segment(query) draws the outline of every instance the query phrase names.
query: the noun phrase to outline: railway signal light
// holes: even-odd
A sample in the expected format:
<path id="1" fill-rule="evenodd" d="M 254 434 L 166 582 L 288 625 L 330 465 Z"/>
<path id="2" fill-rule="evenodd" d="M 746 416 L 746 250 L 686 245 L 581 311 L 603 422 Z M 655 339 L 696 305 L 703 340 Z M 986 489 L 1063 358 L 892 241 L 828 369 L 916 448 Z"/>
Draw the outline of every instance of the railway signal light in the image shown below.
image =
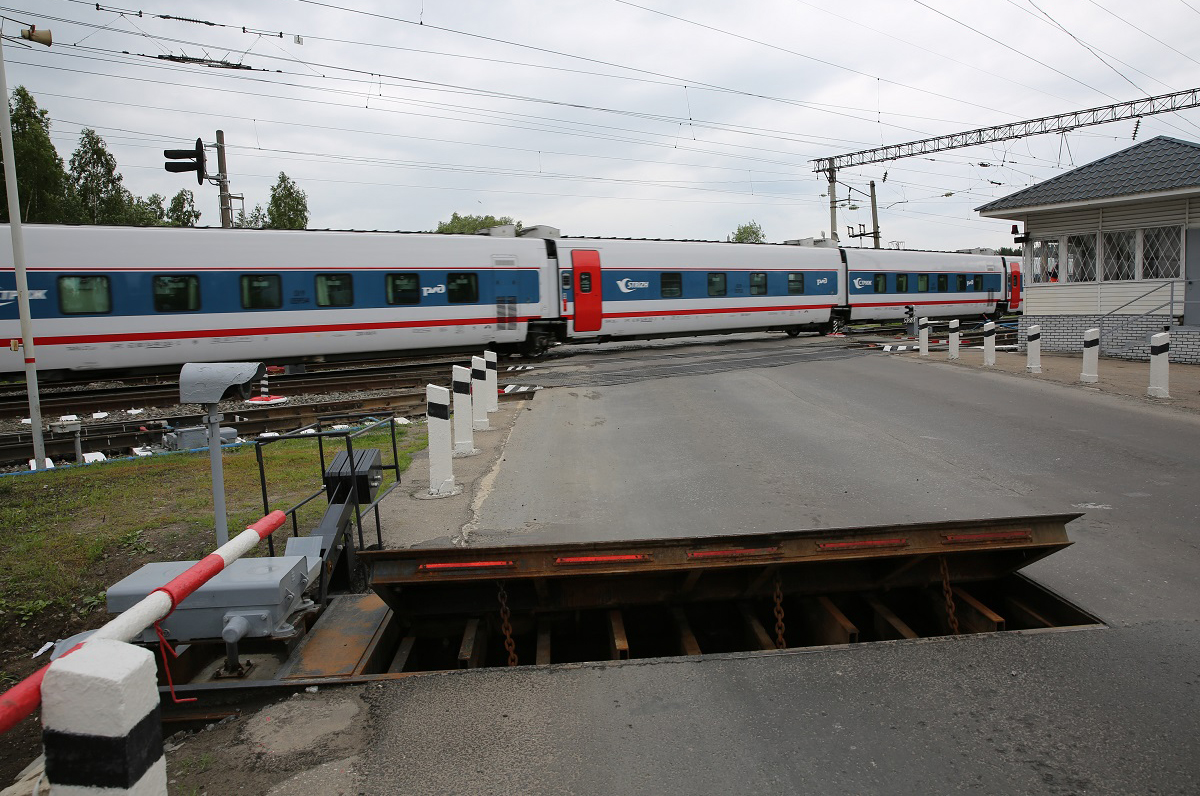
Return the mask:
<path id="1" fill-rule="evenodd" d="M 194 149 L 164 150 L 164 156 L 169 159 L 178 160 L 188 160 L 192 162 L 165 162 L 165 171 L 177 173 L 196 171 L 198 184 L 202 185 L 206 176 L 205 169 L 205 154 L 202 139 L 197 138 Z"/>

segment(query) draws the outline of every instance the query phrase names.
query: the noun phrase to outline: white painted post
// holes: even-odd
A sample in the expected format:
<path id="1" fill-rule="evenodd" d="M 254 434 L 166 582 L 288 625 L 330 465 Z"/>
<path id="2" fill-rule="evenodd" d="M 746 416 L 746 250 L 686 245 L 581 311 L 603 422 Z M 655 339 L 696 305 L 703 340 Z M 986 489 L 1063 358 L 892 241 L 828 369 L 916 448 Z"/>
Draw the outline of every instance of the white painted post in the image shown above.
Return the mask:
<path id="1" fill-rule="evenodd" d="M 453 470 L 450 413 L 450 389 L 427 384 L 427 414 L 430 479 L 429 495 L 433 497 L 448 496 L 456 493 Z"/>
<path id="2" fill-rule="evenodd" d="M 472 426 L 473 404 L 471 393 L 471 370 L 462 366 L 452 366 L 453 392 L 453 435 L 454 439 L 453 454 L 456 458 L 474 455 L 480 452 L 473 444 L 473 431 Z"/>
<path id="3" fill-rule="evenodd" d="M 157 683 L 157 670 L 153 652 L 124 642 L 103 638 L 91 640 L 81 648 L 52 662 L 41 685 L 43 740 L 50 793 L 67 793 L 79 796 L 121 794 L 164 796 L 168 793 Z"/>
<path id="4" fill-rule="evenodd" d="M 490 413 L 498 410 L 497 355 L 495 351 L 487 350 L 484 355 L 486 370 L 486 380 L 487 396 L 486 411 Z"/>
<path id="5" fill-rule="evenodd" d="M 1079 381 L 1083 383 L 1098 383 L 1098 362 L 1100 329 L 1096 328 L 1085 330 L 1083 345 L 1083 357 L 1082 368 Z"/>
<path id="6" fill-rule="evenodd" d="M 948 360 L 959 360 L 959 325 L 960 323 L 958 319 L 952 319 L 949 323 L 949 349 Z"/>
<path id="7" fill-rule="evenodd" d="M 919 356 L 928 356 L 929 322 L 928 317 L 923 317 L 918 320 Z"/>
<path id="8" fill-rule="evenodd" d="M 486 431 L 490 429 L 487 414 L 487 399 L 485 394 L 487 389 L 486 368 L 486 361 L 481 357 L 472 357 L 471 382 L 473 399 L 472 404 L 473 426 L 474 430 Z"/>
<path id="9" fill-rule="evenodd" d="M 1150 354 L 1150 381 L 1147 395 L 1157 398 L 1169 398 L 1169 349 L 1170 333 L 1164 332 L 1152 336 Z"/>
<path id="10" fill-rule="evenodd" d="M 1027 337 L 1027 372 L 1031 374 L 1040 374 L 1042 371 L 1040 363 L 1040 334 L 1041 330 L 1040 325 L 1032 325 L 1028 328 Z"/>
<path id="11" fill-rule="evenodd" d="M 995 322 L 988 321 L 984 325 L 984 343 L 983 364 L 986 368 L 995 366 Z"/>

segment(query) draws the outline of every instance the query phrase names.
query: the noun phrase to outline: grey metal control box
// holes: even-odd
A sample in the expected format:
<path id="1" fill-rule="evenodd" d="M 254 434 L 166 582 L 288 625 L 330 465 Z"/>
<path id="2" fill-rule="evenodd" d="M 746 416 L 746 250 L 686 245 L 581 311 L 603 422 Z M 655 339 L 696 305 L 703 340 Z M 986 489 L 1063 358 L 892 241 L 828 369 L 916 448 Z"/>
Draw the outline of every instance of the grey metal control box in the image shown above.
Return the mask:
<path id="1" fill-rule="evenodd" d="M 234 616 L 243 616 L 250 626 L 246 637 L 287 637 L 296 631 L 286 620 L 304 603 L 303 593 L 309 582 L 309 566 L 304 555 L 266 558 L 244 558 L 236 560 L 183 601 L 160 625 L 169 639 L 181 642 L 221 638 L 224 627 Z M 192 561 L 148 563 L 107 590 L 107 606 L 110 614 L 123 612 L 197 562 Z M 142 633 L 142 640 L 148 643 L 157 640 L 153 627 Z"/>

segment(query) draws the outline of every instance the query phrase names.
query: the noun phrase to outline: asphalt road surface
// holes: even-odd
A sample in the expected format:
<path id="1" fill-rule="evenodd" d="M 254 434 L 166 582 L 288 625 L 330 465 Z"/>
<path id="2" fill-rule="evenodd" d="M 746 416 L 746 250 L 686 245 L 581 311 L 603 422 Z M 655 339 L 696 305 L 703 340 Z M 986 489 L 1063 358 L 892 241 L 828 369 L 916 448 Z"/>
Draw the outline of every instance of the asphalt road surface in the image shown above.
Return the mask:
<path id="1" fill-rule="evenodd" d="M 1068 528 L 1076 545 L 1028 568 L 1028 574 L 1105 620 L 1106 629 L 880 643 L 838 649 L 453 674 L 393 682 L 371 692 L 373 741 L 366 752 L 367 793 L 693 794 L 742 793 L 1200 793 L 1200 417 L 1058 385 L 812 343 L 802 355 L 765 358 L 753 367 L 721 364 L 720 354 L 690 362 L 649 355 L 554 371 L 551 381 L 566 385 L 544 391 L 518 421 L 469 536 L 471 545 L 675 536 L 1084 511 Z"/>

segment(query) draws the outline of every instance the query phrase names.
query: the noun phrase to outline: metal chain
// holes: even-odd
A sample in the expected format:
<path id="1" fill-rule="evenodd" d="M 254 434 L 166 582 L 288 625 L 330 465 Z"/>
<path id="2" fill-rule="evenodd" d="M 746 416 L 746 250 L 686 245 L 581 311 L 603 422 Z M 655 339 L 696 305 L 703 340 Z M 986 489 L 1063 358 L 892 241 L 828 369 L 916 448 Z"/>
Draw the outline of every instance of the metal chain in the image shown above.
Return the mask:
<path id="1" fill-rule="evenodd" d="M 505 638 L 504 645 L 508 653 L 508 666 L 518 666 L 518 657 L 515 651 L 515 642 L 512 635 L 512 626 L 510 622 L 511 613 L 507 601 L 507 594 L 503 582 L 498 582 L 498 598 L 500 605 L 501 628 Z"/>
<path id="2" fill-rule="evenodd" d="M 956 609 L 950 582 L 947 564 L 944 556 L 939 556 L 939 560 L 942 583 L 942 588 L 946 611 L 950 628 L 955 635 L 961 634 L 958 620 L 956 614 Z"/>
<path id="3" fill-rule="evenodd" d="M 774 615 L 776 619 L 775 627 L 776 635 L 776 649 L 782 649 L 786 648 L 785 634 L 784 611 L 782 602 L 783 596 L 781 585 L 781 579 L 776 576 L 774 584 Z"/>

